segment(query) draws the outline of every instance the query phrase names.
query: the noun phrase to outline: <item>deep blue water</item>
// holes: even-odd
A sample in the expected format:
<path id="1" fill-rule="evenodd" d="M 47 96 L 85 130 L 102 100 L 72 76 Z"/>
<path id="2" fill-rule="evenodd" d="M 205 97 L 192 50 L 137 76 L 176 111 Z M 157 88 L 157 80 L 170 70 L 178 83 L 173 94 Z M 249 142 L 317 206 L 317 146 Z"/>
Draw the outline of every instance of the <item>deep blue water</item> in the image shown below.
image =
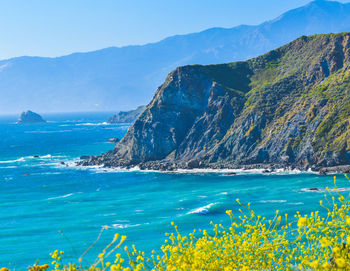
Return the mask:
<path id="1" fill-rule="evenodd" d="M 113 144 L 107 142 L 110 137 L 122 137 L 128 129 L 128 125 L 110 125 L 102 124 L 111 114 L 80 114 L 43 115 L 51 122 L 45 124 L 17 125 L 15 117 L 0 117 L 0 266 L 6 266 L 16 270 L 20 270 L 40 259 L 40 263 L 51 263 L 49 253 L 56 249 L 65 251 L 66 260 L 76 260 L 95 240 L 104 224 L 110 227 L 104 232 L 100 240 L 84 259 L 91 262 L 117 232 L 127 236 L 126 245 L 134 244 L 140 249 L 149 251 L 160 246 L 164 239 L 164 233 L 173 230 L 169 222 L 174 221 L 182 232 L 188 232 L 195 228 L 210 228 L 209 221 L 226 224 L 230 223 L 224 210 L 238 208 L 235 198 L 239 198 L 244 203 L 250 202 L 256 213 L 266 216 L 273 216 L 276 209 L 291 214 L 298 210 L 305 214 L 320 207 L 318 203 L 323 196 L 323 192 L 309 192 L 304 189 L 315 187 L 323 189 L 328 186 L 332 188 L 333 180 L 332 176 L 320 176 L 312 174 L 278 174 L 240 173 L 234 176 L 226 176 L 222 173 L 166 173 L 131 171 L 106 171 L 102 169 L 82 168 L 71 166 L 72 162 L 82 155 L 94 155 L 113 149 Z M 344 177 L 339 176 L 338 185 L 346 190 L 349 184 Z M 61 165 L 60 160 L 70 166 Z M 38 154 L 41 158 L 32 158 Z"/>

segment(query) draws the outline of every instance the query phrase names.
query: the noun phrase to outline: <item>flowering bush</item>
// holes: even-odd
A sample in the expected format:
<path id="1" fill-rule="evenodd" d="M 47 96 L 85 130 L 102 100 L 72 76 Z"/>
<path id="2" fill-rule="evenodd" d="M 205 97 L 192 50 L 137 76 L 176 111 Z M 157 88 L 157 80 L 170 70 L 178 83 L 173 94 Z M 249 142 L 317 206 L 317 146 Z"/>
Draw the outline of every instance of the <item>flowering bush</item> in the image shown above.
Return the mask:
<path id="1" fill-rule="evenodd" d="M 282 217 L 277 210 L 274 218 L 270 220 L 255 214 L 249 205 L 244 205 L 237 199 L 241 207 L 239 210 L 241 214 L 236 218 L 231 210 L 225 211 L 231 220 L 230 227 L 226 228 L 222 225 L 211 223 L 213 231 L 209 233 L 205 230 L 194 231 L 187 235 L 182 235 L 174 224 L 174 233 L 168 234 L 164 244 L 160 249 L 160 254 L 153 251 L 149 257 L 145 257 L 145 253 L 137 250 L 133 245 L 131 249 L 121 246 L 127 237 L 116 234 L 113 240 L 102 252 L 91 266 L 87 267 L 82 266 L 82 259 L 86 252 L 82 255 L 77 264 L 63 264 L 62 260 L 63 252 L 54 251 L 51 255 L 54 260 L 52 266 L 54 271 L 76 271 L 81 270 L 98 271 L 109 270 L 113 271 L 126 270 L 262 270 L 350 270 L 350 208 L 349 199 L 340 194 L 334 176 L 335 188 L 331 190 L 327 188 L 328 193 L 325 197 L 325 204 L 320 200 L 320 206 L 326 209 L 327 216 L 321 216 L 317 210 L 309 215 L 300 216 L 299 212 L 290 219 L 287 214 Z M 28 270 L 47 270 L 48 265 L 35 265 Z M 116 250 L 123 250 L 127 256 L 125 260 L 119 253 L 114 254 Z M 105 226 L 99 235 L 98 239 L 106 228 Z M 4 267 L 1 271 L 8 271 Z"/>

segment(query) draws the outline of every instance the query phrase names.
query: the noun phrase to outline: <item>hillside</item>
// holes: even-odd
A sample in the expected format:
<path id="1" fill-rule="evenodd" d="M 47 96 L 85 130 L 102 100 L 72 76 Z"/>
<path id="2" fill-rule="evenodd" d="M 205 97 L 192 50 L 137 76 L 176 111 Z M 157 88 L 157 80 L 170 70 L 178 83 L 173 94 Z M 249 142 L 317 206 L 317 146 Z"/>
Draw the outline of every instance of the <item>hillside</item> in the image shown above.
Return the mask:
<path id="1" fill-rule="evenodd" d="M 127 110 L 149 102 L 154 94 L 154 90 L 159 86 L 170 71 L 181 65 L 194 64 L 209 64 L 222 63 L 246 59 L 257 56 L 293 40 L 299 36 L 311 34 L 350 31 L 350 4 L 344 4 L 328 1 L 315 1 L 305 6 L 292 10 L 271 21 L 266 22 L 257 26 L 248 26 L 244 25 L 228 29 L 220 28 L 214 28 L 198 33 L 170 37 L 159 42 L 141 46 L 113 47 L 87 53 L 76 53 L 71 55 L 55 58 L 31 57 L 21 57 L 0 61 L 0 113 L 20 113 L 25 108 L 31 108 L 35 111 L 42 112 L 104 111 Z"/>
<path id="2" fill-rule="evenodd" d="M 157 91 L 153 99 L 146 109 L 129 129 L 124 138 L 118 143 L 113 151 L 83 162 L 84 165 L 98 164 L 110 167 L 139 165 L 141 168 L 166 169 L 208 167 L 212 168 L 261 167 L 294 167 L 304 169 L 350 164 L 350 33 L 304 36 L 284 46 L 259 57 L 242 62 L 206 66 L 196 65 L 180 67 L 169 74 L 165 82 Z"/>
<path id="3" fill-rule="evenodd" d="M 108 123 L 114 123 L 112 124 L 121 123 L 133 123 L 137 118 L 145 109 L 147 107 L 143 106 L 140 106 L 136 108 L 136 109 L 128 111 L 121 111 L 109 118 Z"/>

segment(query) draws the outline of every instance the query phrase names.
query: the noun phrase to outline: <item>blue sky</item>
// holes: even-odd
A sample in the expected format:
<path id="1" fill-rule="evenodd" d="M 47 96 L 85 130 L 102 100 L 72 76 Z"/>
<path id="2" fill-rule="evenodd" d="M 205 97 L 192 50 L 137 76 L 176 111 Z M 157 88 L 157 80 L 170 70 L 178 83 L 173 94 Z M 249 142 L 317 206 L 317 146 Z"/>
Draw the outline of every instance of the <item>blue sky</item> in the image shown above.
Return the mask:
<path id="1" fill-rule="evenodd" d="M 241 24 L 257 24 L 276 17 L 287 10 L 301 6 L 311 1 L 308 0 L 0 0 L 0 59 L 25 55 L 50 56 L 58 56 L 75 52 L 89 51 L 112 46 L 122 46 L 132 44 L 143 44 L 160 40 L 168 36 L 196 32 L 215 26 L 226 27 L 231 27 Z M 339 2 L 349 2 L 344 0 Z"/>

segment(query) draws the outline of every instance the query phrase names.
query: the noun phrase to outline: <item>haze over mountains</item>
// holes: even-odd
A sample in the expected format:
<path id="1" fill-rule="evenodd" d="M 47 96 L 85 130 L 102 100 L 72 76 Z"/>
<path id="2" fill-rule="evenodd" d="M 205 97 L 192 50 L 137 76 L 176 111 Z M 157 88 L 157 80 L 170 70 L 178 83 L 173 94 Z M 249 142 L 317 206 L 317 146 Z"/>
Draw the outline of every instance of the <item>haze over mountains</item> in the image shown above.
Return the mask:
<path id="1" fill-rule="evenodd" d="M 275 19 L 256 26 L 248 26 L 244 25 L 228 29 L 220 28 L 214 28 L 198 33 L 170 37 L 159 42 L 141 46 L 113 47 L 87 53 L 76 53 L 71 55 L 55 58 L 31 57 L 21 57 L 0 61 L 0 114 L 15 113 L 28 108 L 40 112 L 98 111 L 121 110 L 133 109 L 142 104 L 147 104 L 151 99 L 157 87 L 162 83 L 169 72 L 178 66 L 190 64 L 212 64 L 244 60 L 259 55 L 293 40 L 302 35 L 308 35 L 318 33 L 343 32 L 350 31 L 350 5 L 331 1 L 322 1 L 318 0 L 307 5 L 290 11 Z"/>

